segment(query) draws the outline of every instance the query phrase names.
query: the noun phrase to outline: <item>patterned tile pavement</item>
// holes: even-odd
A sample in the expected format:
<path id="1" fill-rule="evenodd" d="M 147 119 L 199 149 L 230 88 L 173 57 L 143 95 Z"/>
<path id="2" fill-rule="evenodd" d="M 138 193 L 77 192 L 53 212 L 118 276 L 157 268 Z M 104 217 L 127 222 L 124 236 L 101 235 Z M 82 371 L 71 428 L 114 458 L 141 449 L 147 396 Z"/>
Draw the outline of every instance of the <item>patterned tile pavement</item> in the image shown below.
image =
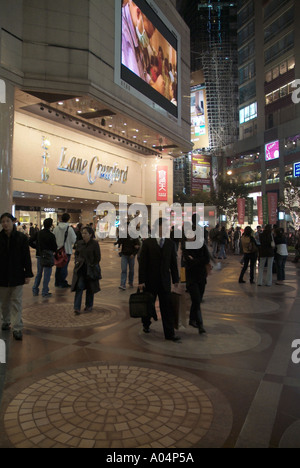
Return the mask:
<path id="1" fill-rule="evenodd" d="M 51 279 L 53 296 L 48 300 L 32 296 L 30 287 L 24 288 L 24 338 L 22 343 L 13 340 L 10 332 L 2 332 L 0 338 L 5 340 L 8 352 L 8 364 L 0 364 L 0 448 L 24 448 L 149 448 L 254 447 L 300 447 L 299 425 L 300 421 L 300 367 L 291 361 L 293 339 L 300 339 L 299 296 L 299 273 L 294 265 L 287 263 L 286 286 L 258 287 L 249 283 L 241 285 L 237 281 L 240 269 L 239 258 L 231 257 L 223 263 L 223 269 L 209 277 L 202 309 L 207 334 L 200 336 L 196 330 L 188 326 L 189 297 L 182 284 L 182 306 L 178 333 L 182 338 L 182 343 L 166 342 L 163 337 L 161 319 L 152 325 L 150 334 L 143 334 L 140 322 L 129 317 L 128 301 L 132 288 L 123 292 L 118 289 L 120 274 L 120 260 L 112 244 L 103 242 L 101 246 L 103 279 L 93 312 L 75 316 L 73 312 L 73 295 L 68 291 L 55 290 Z"/>

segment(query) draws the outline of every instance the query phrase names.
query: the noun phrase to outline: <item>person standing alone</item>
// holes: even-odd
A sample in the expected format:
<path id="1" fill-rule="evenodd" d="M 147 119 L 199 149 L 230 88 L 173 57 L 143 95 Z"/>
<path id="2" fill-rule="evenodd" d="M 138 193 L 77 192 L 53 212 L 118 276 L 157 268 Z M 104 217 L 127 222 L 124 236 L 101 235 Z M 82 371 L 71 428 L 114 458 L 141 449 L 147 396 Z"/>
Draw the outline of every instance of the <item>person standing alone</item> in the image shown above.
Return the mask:
<path id="1" fill-rule="evenodd" d="M 69 223 L 70 216 L 67 212 L 62 215 L 62 222 L 54 229 L 53 233 L 55 236 L 58 249 L 60 249 L 64 244 L 66 253 L 68 257 L 68 261 L 67 265 L 61 268 L 56 268 L 55 279 L 55 286 L 59 288 L 65 288 L 72 287 L 67 283 L 68 269 L 68 264 L 69 264 L 73 249 L 73 245 L 74 245 L 77 239 L 76 233 Z"/>
<path id="2" fill-rule="evenodd" d="M 54 264 L 54 254 L 57 249 L 56 239 L 54 235 L 50 230 L 53 224 L 52 218 L 48 218 L 43 221 L 44 229 L 40 231 L 37 236 L 37 273 L 32 291 L 33 291 L 33 296 L 39 296 L 39 286 L 44 273 L 44 276 L 42 294 L 43 298 L 49 298 L 53 295 L 49 291 L 49 284 L 52 272 L 52 267 Z M 47 258 L 45 258 L 45 254 L 47 254 Z"/>
<path id="3" fill-rule="evenodd" d="M 16 219 L 9 213 L 3 213 L 0 219 L 2 230 L 0 233 L 0 306 L 2 318 L 2 330 L 9 330 L 12 326 L 13 335 L 16 340 L 22 340 L 23 336 L 22 306 L 23 292 L 23 286 L 28 283 L 33 276 L 28 238 L 25 234 L 18 232 L 15 226 Z"/>

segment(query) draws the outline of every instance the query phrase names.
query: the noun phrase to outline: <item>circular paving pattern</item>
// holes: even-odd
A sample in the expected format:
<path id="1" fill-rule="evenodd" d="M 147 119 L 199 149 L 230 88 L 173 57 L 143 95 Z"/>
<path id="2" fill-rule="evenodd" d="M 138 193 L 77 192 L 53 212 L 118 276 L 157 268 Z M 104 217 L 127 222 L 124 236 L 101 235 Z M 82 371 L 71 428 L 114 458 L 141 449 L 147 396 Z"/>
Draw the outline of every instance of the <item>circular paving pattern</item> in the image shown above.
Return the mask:
<path id="1" fill-rule="evenodd" d="M 180 327 L 178 331 L 174 331 L 183 339 L 181 343 L 175 343 L 165 340 L 161 321 L 152 323 L 150 334 L 145 334 L 141 329 L 139 336 L 142 340 L 151 346 L 157 347 L 165 352 L 171 351 L 172 355 L 187 357 L 191 356 L 205 358 L 209 358 L 213 355 L 222 355 L 243 352 L 261 345 L 262 337 L 257 331 L 249 327 L 241 325 L 231 320 L 222 320 L 207 318 L 204 313 L 203 317 L 204 321 L 204 327 L 207 333 L 199 336 L 198 330 L 188 325 L 186 328 Z M 134 341 L 134 334 L 137 329 L 133 328 L 131 337 Z"/>
<path id="2" fill-rule="evenodd" d="M 204 302 L 202 307 L 203 311 L 210 311 L 218 313 L 225 313 L 230 314 L 234 313 L 249 314 L 270 314 L 275 313 L 280 311 L 280 305 L 270 300 L 254 297 L 250 297 L 238 295 L 223 295 L 222 298 L 213 296 L 207 294 L 204 298 Z M 267 290 L 271 288 L 263 288 Z"/>
<path id="3" fill-rule="evenodd" d="M 34 383 L 18 394 L 8 406 L 4 416 L 6 434 L 15 448 L 57 448 L 61 447 L 118 448 L 139 448 L 143 447 L 162 448 L 178 447 L 183 448 L 193 447 L 211 431 L 215 432 L 214 436 L 225 441 L 232 424 L 232 414 L 222 395 L 215 388 L 211 389 L 207 383 L 194 376 L 189 379 L 183 378 L 161 370 L 123 365 L 100 365 L 79 368 L 55 374 Z M 214 405 L 212 399 L 217 400 Z"/>
<path id="4" fill-rule="evenodd" d="M 49 303 L 43 304 L 37 303 L 23 309 L 23 320 L 25 325 L 46 328 L 77 328 L 101 326 L 118 321 L 124 318 L 124 314 L 116 307 L 104 304 L 99 305 L 95 304 L 93 311 L 86 313 L 82 312 L 78 317 L 74 313 L 73 303 L 65 303 L 54 304 L 56 303 Z"/>

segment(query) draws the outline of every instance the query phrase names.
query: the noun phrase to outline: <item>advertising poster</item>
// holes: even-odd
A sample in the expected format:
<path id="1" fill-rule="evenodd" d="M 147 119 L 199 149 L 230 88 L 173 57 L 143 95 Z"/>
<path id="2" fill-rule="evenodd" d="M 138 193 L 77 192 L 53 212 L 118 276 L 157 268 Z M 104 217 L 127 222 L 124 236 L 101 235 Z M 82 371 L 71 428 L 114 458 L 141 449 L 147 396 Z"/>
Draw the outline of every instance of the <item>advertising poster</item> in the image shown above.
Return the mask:
<path id="1" fill-rule="evenodd" d="M 168 201 L 168 167 L 166 166 L 158 166 L 157 169 L 157 201 Z"/>
<path id="2" fill-rule="evenodd" d="M 277 141 L 270 143 L 266 144 L 265 147 L 265 157 L 266 161 L 270 161 L 276 159 L 278 159 L 280 155 L 279 141 L 277 139 Z"/>
<path id="3" fill-rule="evenodd" d="M 211 158 L 207 156 L 197 155 L 192 155 L 192 192 L 193 194 L 200 191 L 209 191 L 211 183 Z"/>
<path id="4" fill-rule="evenodd" d="M 247 203 L 248 219 L 248 223 L 249 225 L 253 224 L 253 218 L 254 206 L 254 202 L 253 198 L 247 198 Z"/>
<path id="5" fill-rule="evenodd" d="M 207 124 L 206 119 L 206 89 L 202 85 L 192 87 L 191 92 L 191 139 L 194 144 L 194 148 L 197 149 L 204 148 L 209 146 L 209 140 Z"/>
<path id="6" fill-rule="evenodd" d="M 263 207 L 262 198 L 263 197 L 259 196 L 257 198 L 257 202 L 258 220 L 258 224 L 262 226 L 264 224 L 263 221 Z"/>
<path id="7" fill-rule="evenodd" d="M 265 225 L 269 223 L 269 216 L 268 203 L 268 199 L 267 195 L 263 195 L 262 200 L 263 218 L 263 224 Z"/>
<path id="8" fill-rule="evenodd" d="M 268 202 L 268 212 L 269 224 L 276 224 L 278 219 L 278 194 L 274 192 L 272 192 L 267 194 Z"/>
<path id="9" fill-rule="evenodd" d="M 245 221 L 245 210 L 246 200 L 242 198 L 240 198 L 237 200 L 238 210 L 238 223 L 241 225 L 243 225 Z"/>

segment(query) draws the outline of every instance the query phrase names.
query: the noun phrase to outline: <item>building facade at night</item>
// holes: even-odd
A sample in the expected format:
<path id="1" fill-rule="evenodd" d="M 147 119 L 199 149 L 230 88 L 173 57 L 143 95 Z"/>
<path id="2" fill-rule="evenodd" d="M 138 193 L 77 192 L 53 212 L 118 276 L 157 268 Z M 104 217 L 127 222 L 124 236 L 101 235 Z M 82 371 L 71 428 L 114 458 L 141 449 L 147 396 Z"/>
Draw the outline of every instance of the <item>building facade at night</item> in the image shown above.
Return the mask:
<path id="1" fill-rule="evenodd" d="M 257 197 L 273 194 L 278 201 L 284 197 L 285 181 L 292 178 L 294 169 L 300 160 L 300 110 L 297 89 L 297 81 L 300 69 L 300 35 L 296 20 L 299 16 L 300 6 L 299 1 L 285 0 L 270 0 L 266 1 L 240 0 L 238 4 L 238 49 L 239 71 L 239 141 L 226 148 L 227 162 L 226 171 L 231 178 L 248 185 L 256 206 Z"/>
<path id="2" fill-rule="evenodd" d="M 158 6 L 151 0 L 110 0 L 103 2 L 88 0 L 47 1 L 43 2 L 1 0 L 0 37 L 0 127 L 1 141 L 0 202 L 1 212 L 8 211 L 15 205 L 16 215 L 23 222 L 41 223 L 50 214 L 56 222 L 63 211 L 70 211 L 72 222 L 92 222 L 97 206 L 103 202 L 118 203 L 120 195 L 127 196 L 129 204 L 140 203 L 148 205 L 162 200 L 171 204 L 173 200 L 173 158 L 191 150 L 190 133 L 190 108 L 188 98 L 190 83 L 190 41 L 188 28 L 176 10 L 174 1 L 161 1 Z M 163 176 L 164 184 L 158 178 Z"/>

